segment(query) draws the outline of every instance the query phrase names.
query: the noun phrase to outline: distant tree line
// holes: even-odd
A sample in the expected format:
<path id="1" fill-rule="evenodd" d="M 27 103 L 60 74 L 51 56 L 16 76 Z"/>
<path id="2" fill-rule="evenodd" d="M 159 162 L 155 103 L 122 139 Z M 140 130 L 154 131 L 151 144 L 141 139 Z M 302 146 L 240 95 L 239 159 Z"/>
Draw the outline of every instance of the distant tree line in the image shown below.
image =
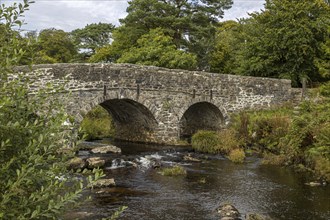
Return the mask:
<path id="1" fill-rule="evenodd" d="M 231 7 L 233 0 L 222 0 L 218 1 L 208 0 L 131 0 L 127 9 L 128 14 L 124 19 L 120 19 L 120 27 L 104 23 L 90 24 L 83 28 L 67 32 L 51 28 L 43 30 L 39 33 L 31 32 L 22 37 L 17 33 L 21 39 L 26 50 L 31 51 L 19 62 L 23 64 L 32 62 L 36 64 L 42 63 L 95 62 L 130 63 L 163 67 L 207 71 L 230 74 L 269 77 L 291 79 L 294 86 L 299 86 L 303 78 L 313 82 L 322 82 L 330 79 L 330 6 L 328 0 L 266 0 L 265 7 L 261 12 L 254 12 L 247 18 L 234 21 L 220 21 L 225 11 Z M 0 35 L 0 43 L 5 37 Z"/>

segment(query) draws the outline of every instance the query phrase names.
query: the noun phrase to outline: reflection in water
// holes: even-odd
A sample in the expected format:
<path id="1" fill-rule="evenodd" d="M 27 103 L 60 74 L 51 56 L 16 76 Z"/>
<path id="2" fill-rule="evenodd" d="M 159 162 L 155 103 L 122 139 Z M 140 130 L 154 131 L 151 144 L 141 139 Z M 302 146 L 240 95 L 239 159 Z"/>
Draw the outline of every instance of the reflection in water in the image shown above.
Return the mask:
<path id="1" fill-rule="evenodd" d="M 329 219 L 330 213 L 330 187 L 312 187 L 304 185 L 304 177 L 293 172 L 289 169 L 272 166 L 262 166 L 258 158 L 249 158 L 244 164 L 238 165 L 216 155 L 213 160 L 204 160 L 200 163 L 185 163 L 184 167 L 187 169 L 187 177 L 166 177 L 159 174 L 157 170 L 152 168 L 144 169 L 137 167 L 110 169 L 104 170 L 108 178 L 114 177 L 118 187 L 104 190 L 93 195 L 93 200 L 82 210 L 94 213 L 93 217 L 88 219 L 99 219 L 107 217 L 122 205 L 129 207 L 119 219 L 142 219 L 146 220 L 163 219 L 185 219 L 189 220 L 198 219 L 220 219 L 214 211 L 221 202 L 231 202 L 243 215 L 249 212 L 257 212 L 278 219 Z M 185 154 L 182 149 L 173 150 L 173 147 L 164 147 L 148 145 L 120 143 L 115 143 L 116 146 L 121 147 L 124 155 L 132 155 L 139 160 L 155 160 L 158 156 L 158 160 L 176 163 L 180 163 L 178 158 Z M 120 163 L 125 164 L 119 158 Z"/>

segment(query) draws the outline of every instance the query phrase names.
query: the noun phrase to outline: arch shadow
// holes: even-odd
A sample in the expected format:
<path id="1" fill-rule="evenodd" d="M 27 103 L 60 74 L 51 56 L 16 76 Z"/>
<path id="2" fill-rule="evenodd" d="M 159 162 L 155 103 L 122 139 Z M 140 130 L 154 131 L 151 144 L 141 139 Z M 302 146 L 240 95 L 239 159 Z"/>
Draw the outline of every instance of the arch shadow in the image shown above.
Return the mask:
<path id="1" fill-rule="evenodd" d="M 113 120 L 115 127 L 115 138 L 118 139 L 130 141 L 145 142 L 152 142 L 154 138 L 154 132 L 157 127 L 158 123 L 154 116 L 148 108 L 142 104 L 133 100 L 129 99 L 112 99 L 104 101 L 99 104 L 109 112 Z"/>
<path id="2" fill-rule="evenodd" d="M 180 139 L 186 139 L 190 140 L 191 136 L 199 130 L 211 130 L 215 131 L 219 130 L 224 127 L 225 120 L 224 116 L 217 106 L 209 102 L 203 101 L 191 105 L 183 114 L 181 118 L 179 123 L 180 127 Z"/>

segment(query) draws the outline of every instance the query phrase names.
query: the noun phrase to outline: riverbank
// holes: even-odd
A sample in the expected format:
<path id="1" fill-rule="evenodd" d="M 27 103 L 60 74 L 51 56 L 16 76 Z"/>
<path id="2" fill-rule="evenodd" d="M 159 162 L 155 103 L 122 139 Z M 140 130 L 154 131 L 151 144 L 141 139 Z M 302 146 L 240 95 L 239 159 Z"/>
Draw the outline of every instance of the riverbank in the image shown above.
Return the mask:
<path id="1" fill-rule="evenodd" d="M 294 167 L 296 171 L 310 172 L 314 174 L 315 178 L 320 182 L 325 181 L 330 182 L 330 101 L 329 88 L 325 87 L 327 89 L 321 89 L 311 94 L 312 98 L 303 102 L 299 106 L 294 106 L 289 104 L 267 110 L 252 111 L 248 111 L 232 116 L 232 121 L 228 128 L 219 132 L 201 131 L 192 137 L 192 146 L 197 150 L 204 152 L 225 154 L 231 159 L 233 153 L 239 158 L 238 162 L 242 162 L 243 155 L 238 155 L 238 151 L 255 152 L 263 157 L 263 164 L 269 164 Z"/>

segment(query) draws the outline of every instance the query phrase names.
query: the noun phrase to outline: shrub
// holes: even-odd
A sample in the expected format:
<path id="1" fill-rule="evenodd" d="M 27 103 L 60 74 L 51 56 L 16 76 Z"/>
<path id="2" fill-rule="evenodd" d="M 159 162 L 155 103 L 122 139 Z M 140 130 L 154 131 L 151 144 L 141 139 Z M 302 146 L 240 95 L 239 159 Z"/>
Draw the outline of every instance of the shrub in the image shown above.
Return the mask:
<path id="1" fill-rule="evenodd" d="M 319 176 L 323 177 L 326 181 L 330 182 L 330 159 L 328 158 L 321 157 L 317 157 L 315 158 L 315 162 L 314 169 L 315 171 L 318 175 Z"/>
<path id="2" fill-rule="evenodd" d="M 241 143 L 242 142 L 237 139 L 235 131 L 232 129 L 224 129 L 222 130 L 217 132 L 213 131 L 199 131 L 195 134 L 193 135 L 192 140 L 192 145 L 193 149 L 194 149 L 201 152 L 210 153 L 219 153 L 228 154 L 231 150 L 239 147 Z"/>
<path id="3" fill-rule="evenodd" d="M 91 140 L 98 139 L 106 137 L 109 137 L 114 135 L 114 127 L 112 121 L 112 120 L 109 114 L 105 109 L 100 106 L 97 106 L 89 112 L 86 115 L 81 123 L 80 127 L 81 129 L 81 135 L 84 135 L 87 140 Z"/>
<path id="4" fill-rule="evenodd" d="M 241 143 L 242 142 L 237 139 L 235 131 L 232 129 L 223 129 L 217 133 L 218 137 L 218 143 L 215 149 L 216 152 L 227 154 L 231 151 L 239 147 Z"/>
<path id="5" fill-rule="evenodd" d="M 290 120 L 288 116 L 271 115 L 272 116 L 261 117 L 255 121 L 253 128 L 255 135 L 254 140 L 255 138 L 255 142 L 261 150 L 266 150 L 270 151 L 274 153 L 280 153 L 279 142 L 283 136 L 284 137 L 287 133 L 289 128 L 290 122 Z"/>
<path id="6" fill-rule="evenodd" d="M 185 169 L 181 166 L 173 166 L 175 167 L 164 168 L 160 173 L 165 176 L 173 176 L 186 175 L 187 173 Z"/>
<path id="7" fill-rule="evenodd" d="M 276 155 L 271 153 L 268 153 L 264 154 L 264 157 L 262 161 L 262 164 L 279 165 L 284 165 L 286 161 L 286 156 L 284 155 Z"/>
<path id="8" fill-rule="evenodd" d="M 192 136 L 192 141 L 191 141 L 193 149 L 194 149 L 201 152 L 216 153 L 217 146 L 219 141 L 219 139 L 216 132 L 212 131 L 206 131 L 202 130 L 200 131 L 199 131 Z"/>
<path id="9" fill-rule="evenodd" d="M 228 159 L 235 163 L 243 163 L 245 158 L 245 154 L 243 149 L 234 149 L 232 150 L 231 150 L 228 156 Z"/>
<path id="10" fill-rule="evenodd" d="M 81 194 L 84 188 L 83 181 L 76 178 L 65 178 L 74 175 L 66 169 L 67 156 L 59 153 L 63 148 L 71 145 L 69 141 L 72 134 L 64 128 L 63 123 L 69 119 L 63 110 L 60 100 L 50 94 L 61 91 L 48 84 L 45 88 L 40 88 L 34 95 L 30 94 L 29 86 L 33 83 L 30 77 L 23 74 L 15 74 L 11 71 L 24 54 L 24 50 L 20 48 L 19 38 L 15 35 L 11 35 L 10 31 L 14 26 L 17 30 L 22 23 L 19 19 L 23 12 L 28 9 L 30 1 L 26 0 L 19 4 L 15 3 L 8 8 L 4 4 L 0 4 L 0 26 L 5 28 L 5 32 L 0 32 L 6 36 L 6 43 L 0 43 L 0 167 L 0 219 L 61 219 L 61 214 L 81 200 Z M 101 173 L 97 171 L 94 177 L 89 176 L 88 180 L 92 181 L 100 177 Z M 10 73 L 13 77 L 9 79 Z"/>
<path id="11" fill-rule="evenodd" d="M 320 93 L 321 95 L 326 97 L 330 97 L 330 81 L 328 81 L 328 82 L 324 84 L 321 86 L 320 87 Z"/>

